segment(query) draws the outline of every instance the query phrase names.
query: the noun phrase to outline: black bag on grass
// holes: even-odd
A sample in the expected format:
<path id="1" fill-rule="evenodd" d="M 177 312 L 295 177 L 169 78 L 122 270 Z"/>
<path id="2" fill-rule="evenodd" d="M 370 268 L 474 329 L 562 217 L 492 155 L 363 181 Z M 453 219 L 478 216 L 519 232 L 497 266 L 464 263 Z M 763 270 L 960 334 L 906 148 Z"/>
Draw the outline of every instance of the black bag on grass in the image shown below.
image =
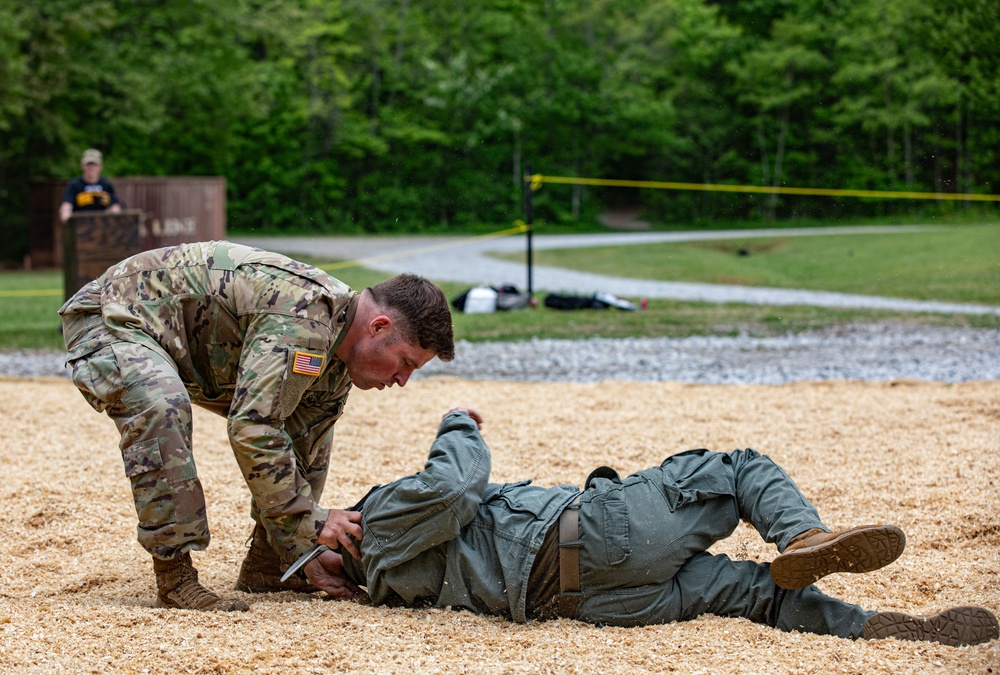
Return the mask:
<path id="1" fill-rule="evenodd" d="M 596 309 L 605 309 L 609 307 L 615 307 L 622 310 L 633 311 L 637 309 L 636 304 L 608 293 L 597 292 L 590 296 L 585 296 L 549 293 L 544 300 L 544 305 L 549 308 L 561 310 Z"/>
<path id="2" fill-rule="evenodd" d="M 609 305 L 598 300 L 593 296 L 584 296 L 554 293 L 548 293 L 543 302 L 544 306 L 552 309 L 561 310 L 600 309 L 606 309 Z"/>

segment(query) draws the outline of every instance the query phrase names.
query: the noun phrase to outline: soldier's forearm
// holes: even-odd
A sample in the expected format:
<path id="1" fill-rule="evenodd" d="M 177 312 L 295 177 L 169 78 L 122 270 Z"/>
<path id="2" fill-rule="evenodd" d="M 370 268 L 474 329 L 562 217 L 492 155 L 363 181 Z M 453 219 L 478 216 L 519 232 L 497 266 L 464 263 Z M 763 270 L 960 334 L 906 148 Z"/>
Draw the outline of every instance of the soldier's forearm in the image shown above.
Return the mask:
<path id="1" fill-rule="evenodd" d="M 302 497 L 298 497 L 291 502 L 268 509 L 261 509 L 259 514 L 263 523 L 275 545 L 280 557 L 287 563 L 291 563 L 311 548 L 317 541 L 329 516 L 329 510 L 321 507 L 310 499 Z"/>

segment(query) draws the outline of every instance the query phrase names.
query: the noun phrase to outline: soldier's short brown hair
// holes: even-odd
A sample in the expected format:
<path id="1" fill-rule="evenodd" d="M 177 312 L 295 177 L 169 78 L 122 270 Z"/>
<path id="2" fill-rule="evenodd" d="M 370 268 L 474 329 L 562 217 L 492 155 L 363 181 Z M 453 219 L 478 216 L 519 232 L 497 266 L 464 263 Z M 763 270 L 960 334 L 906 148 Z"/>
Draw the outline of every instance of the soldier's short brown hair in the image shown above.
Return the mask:
<path id="1" fill-rule="evenodd" d="M 433 351 L 442 362 L 454 360 L 454 342 L 452 318 L 449 303 L 443 291 L 437 286 L 421 276 L 404 273 L 374 285 L 368 289 L 377 305 L 390 315 L 400 329 L 400 337 L 410 344 Z"/>

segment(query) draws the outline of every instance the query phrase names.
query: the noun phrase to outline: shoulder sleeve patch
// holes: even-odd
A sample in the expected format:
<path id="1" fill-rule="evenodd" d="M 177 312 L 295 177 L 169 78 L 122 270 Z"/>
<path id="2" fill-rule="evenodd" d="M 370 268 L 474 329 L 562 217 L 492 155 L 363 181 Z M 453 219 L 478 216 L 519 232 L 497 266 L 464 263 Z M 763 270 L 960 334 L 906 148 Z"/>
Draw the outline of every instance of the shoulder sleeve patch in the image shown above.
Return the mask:
<path id="1" fill-rule="evenodd" d="M 319 376 L 323 368 L 325 359 L 324 355 L 313 354 L 305 352 L 296 351 L 294 357 L 292 368 L 293 373 L 315 377 Z"/>

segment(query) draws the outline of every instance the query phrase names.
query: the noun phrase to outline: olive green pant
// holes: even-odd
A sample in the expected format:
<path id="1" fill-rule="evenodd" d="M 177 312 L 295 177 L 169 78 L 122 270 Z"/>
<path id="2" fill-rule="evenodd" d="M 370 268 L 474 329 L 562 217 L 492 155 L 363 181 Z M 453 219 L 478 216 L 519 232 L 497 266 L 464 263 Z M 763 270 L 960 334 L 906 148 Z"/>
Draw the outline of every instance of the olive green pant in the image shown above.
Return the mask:
<path id="1" fill-rule="evenodd" d="M 749 449 L 723 453 L 698 450 L 669 457 L 663 464 L 620 480 L 597 479 L 581 496 L 580 513 L 581 553 L 581 596 L 576 618 L 594 623 L 623 626 L 644 625 L 691 619 L 706 613 L 730 617 L 742 617 L 777 628 L 852 638 L 860 637 L 865 621 L 874 613 L 825 595 L 814 586 L 792 591 L 778 588 L 770 577 L 769 564 L 735 560 L 705 552 L 714 543 L 731 535 L 742 519 L 753 525 L 764 539 L 783 551 L 793 536 L 812 528 L 825 528 L 812 504 L 808 502 L 788 475 L 769 458 Z"/>

